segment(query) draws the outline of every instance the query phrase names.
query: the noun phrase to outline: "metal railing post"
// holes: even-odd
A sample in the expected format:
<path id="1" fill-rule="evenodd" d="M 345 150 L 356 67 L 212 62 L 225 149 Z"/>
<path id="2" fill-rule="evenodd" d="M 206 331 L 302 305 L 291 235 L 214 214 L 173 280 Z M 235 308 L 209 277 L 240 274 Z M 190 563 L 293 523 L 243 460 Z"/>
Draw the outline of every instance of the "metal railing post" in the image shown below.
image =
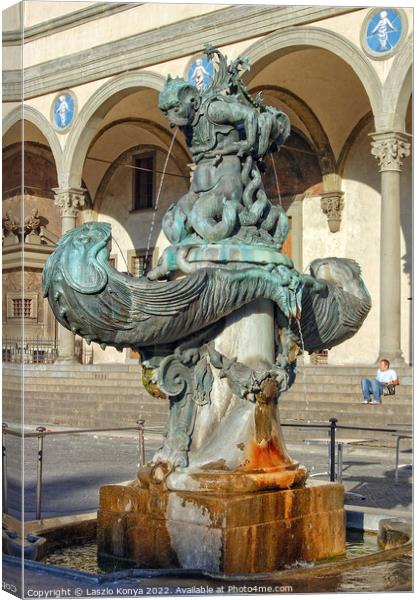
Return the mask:
<path id="1" fill-rule="evenodd" d="M 6 436 L 8 427 L 7 423 L 3 422 L 2 425 L 2 499 L 3 513 L 8 515 L 8 505 L 7 474 L 7 467 L 6 444 Z"/>
<path id="2" fill-rule="evenodd" d="M 43 456 L 43 452 L 44 432 L 46 431 L 46 427 L 40 426 L 35 429 L 38 433 L 38 450 L 37 473 L 36 496 L 36 520 L 41 520 L 42 498 L 42 486 Z"/>
<path id="3" fill-rule="evenodd" d="M 343 444 L 339 442 L 337 442 L 337 479 L 339 483 L 342 483 L 343 477 Z"/>
<path id="4" fill-rule="evenodd" d="M 335 457 L 336 445 L 336 426 L 338 419 L 334 417 L 329 419 L 330 425 L 330 429 L 329 434 L 330 438 L 329 445 L 330 449 L 329 453 L 330 467 L 330 481 L 334 482 L 336 478 L 336 461 Z"/>
<path id="5" fill-rule="evenodd" d="M 139 467 L 143 467 L 145 464 L 145 452 L 144 433 L 144 429 L 145 421 L 146 420 L 142 419 L 137 420 L 137 421 L 139 436 Z"/>

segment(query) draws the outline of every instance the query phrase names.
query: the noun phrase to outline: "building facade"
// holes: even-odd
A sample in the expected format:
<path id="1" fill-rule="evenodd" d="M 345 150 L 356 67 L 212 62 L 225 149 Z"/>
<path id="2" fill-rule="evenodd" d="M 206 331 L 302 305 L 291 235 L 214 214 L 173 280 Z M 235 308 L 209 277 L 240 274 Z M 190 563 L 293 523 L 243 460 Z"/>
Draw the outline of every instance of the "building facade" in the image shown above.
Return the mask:
<path id="1" fill-rule="evenodd" d="M 156 101 L 168 74 L 192 80 L 199 89 L 211 76 L 211 66 L 206 64 L 202 46 L 209 41 L 231 59 L 248 55 L 252 68 L 243 76 L 252 95 L 261 92 L 265 102 L 286 112 L 292 123 L 292 133 L 263 176 L 270 201 L 284 204 L 292 228 L 284 249 L 303 272 L 314 258 L 332 256 L 355 258 L 372 297 L 372 309 L 358 335 L 327 353 L 329 364 L 373 364 L 379 356 L 387 356 L 394 364 L 411 363 L 412 209 L 412 171 L 411 162 L 413 9 L 270 5 L 140 4 L 93 2 L 45 2 L 34 0 L 14 5 L 3 13 L 3 337 L 3 356 L 9 359 L 17 351 L 15 341 L 23 331 L 29 362 L 56 360 L 70 362 L 76 360 L 96 363 L 129 362 L 138 360 L 129 349 L 122 353 L 93 344 L 90 348 L 57 325 L 41 293 L 41 272 L 46 259 L 62 233 L 85 221 L 107 221 L 113 226 L 112 260 L 117 269 L 139 275 L 155 263 L 167 243 L 160 226 L 165 209 L 188 189 L 191 157 L 182 135 L 169 129 Z"/>

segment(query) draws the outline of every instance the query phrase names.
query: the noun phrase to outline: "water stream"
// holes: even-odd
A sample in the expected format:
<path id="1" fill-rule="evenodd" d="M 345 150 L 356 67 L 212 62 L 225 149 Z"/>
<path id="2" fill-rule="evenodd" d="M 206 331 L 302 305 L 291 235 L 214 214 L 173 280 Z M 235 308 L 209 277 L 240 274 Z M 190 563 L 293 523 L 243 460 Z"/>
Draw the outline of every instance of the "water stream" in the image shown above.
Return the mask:
<path id="1" fill-rule="evenodd" d="M 296 319 L 297 324 L 300 338 L 302 355 L 301 356 L 301 370 L 302 376 L 303 392 L 305 403 L 306 410 L 308 414 L 309 403 L 307 393 L 306 381 L 305 376 L 305 363 L 304 365 L 305 358 L 305 349 L 303 336 L 300 321 L 299 319 Z M 270 154 L 273 170 L 277 191 L 279 205 L 282 207 L 282 200 L 280 191 L 279 182 L 276 166 L 273 154 Z M 309 418 L 306 422 L 310 423 Z"/>
<path id="2" fill-rule="evenodd" d="M 270 155 L 272 163 L 275 181 L 276 183 L 277 192 L 278 196 L 278 202 L 281 207 L 282 207 L 282 200 L 280 192 L 279 183 L 276 167 L 272 152 Z"/>
<path id="3" fill-rule="evenodd" d="M 164 163 L 163 169 L 161 172 L 162 175 L 159 184 L 159 186 L 153 211 L 153 215 L 151 224 L 147 243 L 145 259 L 145 263 L 147 263 L 148 258 L 151 245 L 152 236 L 155 224 L 156 215 L 158 208 L 160 198 L 168 164 L 171 154 L 176 137 L 178 129 L 176 128 L 173 133 L 173 134 Z M 124 254 L 118 242 L 114 236 L 113 241 L 115 243 L 119 250 L 123 260 L 126 266 L 126 271 L 132 274 Z"/>
<path id="4" fill-rule="evenodd" d="M 112 237 L 112 241 L 115 242 L 115 243 L 119 250 L 123 260 L 125 262 L 127 273 L 130 273 L 130 269 L 129 269 L 127 261 L 123 252 L 118 242 L 115 237 Z"/>
<path id="5" fill-rule="evenodd" d="M 176 137 L 178 129 L 175 127 L 173 134 L 168 150 L 163 167 L 158 190 L 154 207 L 153 212 L 152 220 L 149 233 L 146 249 L 145 260 L 145 264 L 147 265 L 151 244 L 153 232 L 154 231 L 156 215 L 158 210 L 159 202 L 167 169 L 168 164 Z"/>
<path id="6" fill-rule="evenodd" d="M 301 366 L 302 380 L 303 388 L 303 392 L 305 403 L 306 410 L 308 414 L 309 403 L 307 393 L 306 381 L 305 372 L 305 349 L 304 340 L 301 327 L 300 319 L 295 319 L 297 324 L 301 345 L 302 357 Z M 310 420 L 307 416 L 306 422 L 310 424 Z"/>

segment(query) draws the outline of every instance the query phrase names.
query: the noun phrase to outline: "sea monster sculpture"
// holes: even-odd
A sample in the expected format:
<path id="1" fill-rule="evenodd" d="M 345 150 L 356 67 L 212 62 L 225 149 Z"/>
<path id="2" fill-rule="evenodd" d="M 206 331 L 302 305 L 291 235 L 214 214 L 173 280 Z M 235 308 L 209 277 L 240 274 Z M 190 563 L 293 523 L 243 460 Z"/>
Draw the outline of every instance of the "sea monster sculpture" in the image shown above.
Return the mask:
<path id="1" fill-rule="evenodd" d="M 196 165 L 189 191 L 168 209 L 163 221 L 163 229 L 171 244 L 163 254 L 158 264 L 147 276 L 136 278 L 118 272 L 110 264 L 111 230 L 108 224 L 92 222 L 66 233 L 47 262 L 43 275 L 44 292 L 58 321 L 64 326 L 87 340 L 119 348 L 130 347 L 140 353 L 142 365 L 152 375 L 147 379 L 170 397 L 170 412 L 168 430 L 164 444 L 152 461 L 154 465 L 164 465 L 166 474 L 189 466 L 192 438 L 200 435 L 196 428 L 198 410 L 210 406 L 215 373 L 227 380 L 233 394 L 247 403 L 259 401 L 269 386 L 275 401 L 294 381 L 297 355 L 301 348 L 312 351 L 333 347 L 355 334 L 371 308 L 370 298 L 361 278 L 359 266 L 353 260 L 332 258 L 313 261 L 310 275 L 301 275 L 294 268 L 290 258 L 280 252 L 288 233 L 288 219 L 282 207 L 272 205 L 264 191 L 260 174 L 267 154 L 278 150 L 291 131 L 288 117 L 282 112 L 249 95 L 240 77 L 240 69 L 249 65 L 242 58 L 229 64 L 219 50 L 206 46 L 206 55 L 217 64 L 213 81 L 202 93 L 183 79 L 169 77 L 159 99 L 159 105 L 170 123 L 183 131 Z M 225 318 L 255 299 L 268 299 L 274 303 L 277 331 L 275 363 L 268 368 L 253 369 L 217 351 L 213 342 L 223 329 Z M 174 279 L 172 273 L 183 276 Z"/>

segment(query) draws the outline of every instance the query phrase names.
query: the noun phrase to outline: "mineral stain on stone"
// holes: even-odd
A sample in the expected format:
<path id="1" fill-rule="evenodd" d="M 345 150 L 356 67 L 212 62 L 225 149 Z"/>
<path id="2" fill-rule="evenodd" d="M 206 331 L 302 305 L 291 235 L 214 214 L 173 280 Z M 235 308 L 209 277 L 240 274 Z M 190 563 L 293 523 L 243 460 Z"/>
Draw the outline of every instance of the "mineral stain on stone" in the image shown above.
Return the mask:
<path id="1" fill-rule="evenodd" d="M 176 493 L 171 493 L 168 500 L 166 525 L 170 540 L 171 547 L 175 553 L 181 567 L 192 569 L 201 569 L 218 572 L 220 568 L 222 549 L 222 529 L 214 527 L 210 512 L 207 508 L 192 500 L 187 501 Z M 185 523 L 189 524 L 185 528 Z"/>
<path id="2" fill-rule="evenodd" d="M 268 440 L 260 443 L 252 442 L 250 448 L 250 458 L 249 462 L 246 466 L 247 469 L 253 469 L 283 465 L 289 461 L 280 448 L 276 438 L 272 438 Z"/>
<path id="3" fill-rule="evenodd" d="M 226 465 L 226 461 L 223 459 L 218 459 L 220 460 L 210 462 L 203 465 L 202 464 L 202 469 L 205 470 L 228 470 L 228 468 Z"/>

